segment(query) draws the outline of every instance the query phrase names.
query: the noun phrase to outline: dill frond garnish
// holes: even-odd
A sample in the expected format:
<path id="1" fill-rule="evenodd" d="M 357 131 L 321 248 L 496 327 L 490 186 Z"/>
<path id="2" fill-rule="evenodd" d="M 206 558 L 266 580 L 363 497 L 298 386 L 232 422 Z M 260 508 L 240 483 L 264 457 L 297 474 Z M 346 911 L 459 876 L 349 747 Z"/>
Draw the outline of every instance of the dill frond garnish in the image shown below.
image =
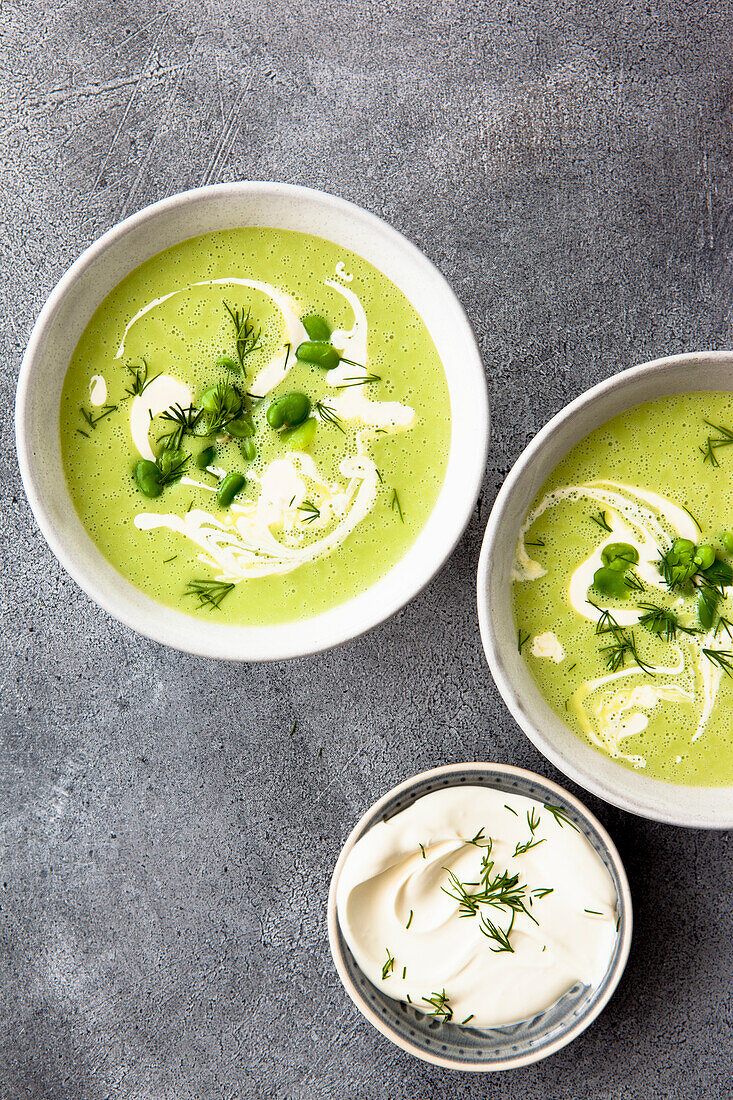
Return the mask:
<path id="1" fill-rule="evenodd" d="M 92 430 L 96 429 L 97 424 L 117 410 L 118 406 L 114 405 L 105 404 L 100 412 L 96 416 L 91 412 L 87 410 L 81 405 L 80 411 L 85 422 Z"/>
<path id="2" fill-rule="evenodd" d="M 313 407 L 318 416 L 321 420 L 345 434 L 345 430 L 342 425 L 342 421 L 330 406 L 320 401 L 316 401 Z"/>
<path id="3" fill-rule="evenodd" d="M 149 369 L 147 361 L 143 356 L 141 366 L 132 366 L 125 364 L 125 368 L 132 376 L 131 386 L 125 388 L 125 392 L 129 397 L 133 397 L 141 395 L 147 386 L 159 375 L 149 376 Z"/>
<path id="4" fill-rule="evenodd" d="M 492 952 L 497 953 L 507 952 L 514 953 L 514 949 L 510 943 L 509 936 L 512 930 L 515 917 L 514 912 L 512 912 L 509 928 L 505 930 L 493 923 L 487 915 L 482 913 L 480 917 L 480 930 L 486 937 L 495 942 L 498 946 L 489 948 Z"/>
<path id="5" fill-rule="evenodd" d="M 613 528 L 608 524 L 605 511 L 599 511 L 598 513 L 590 516 L 590 519 L 606 532 L 611 533 Z"/>
<path id="6" fill-rule="evenodd" d="M 721 425 L 716 425 L 704 419 L 704 423 L 719 434 L 715 436 L 708 435 L 705 445 L 699 449 L 703 456 L 704 462 L 709 462 L 714 466 L 718 467 L 720 465 L 716 454 L 717 450 L 733 444 L 733 430 L 727 428 Z"/>
<path id="7" fill-rule="evenodd" d="M 404 516 L 400 501 L 396 489 L 393 489 L 393 494 L 391 500 L 391 507 L 392 511 L 398 510 L 397 511 L 399 515 L 400 521 L 404 523 Z"/>
<path id="8" fill-rule="evenodd" d="M 578 828 L 570 818 L 565 809 L 559 806 L 551 804 L 544 804 L 544 808 L 553 816 L 558 825 L 562 828 L 566 823 L 576 831 L 579 831 Z"/>
<path id="9" fill-rule="evenodd" d="M 527 822 L 530 832 L 530 836 L 527 842 L 522 844 L 517 843 L 514 853 L 515 858 L 523 854 L 544 842 L 544 839 L 538 840 L 535 839 L 535 833 L 541 821 L 539 814 L 535 815 L 535 810 L 533 806 L 527 813 Z"/>
<path id="10" fill-rule="evenodd" d="M 733 652 L 720 650 L 715 650 L 703 648 L 702 652 L 705 657 L 720 668 L 727 676 L 733 676 Z"/>
<path id="11" fill-rule="evenodd" d="M 622 628 L 608 609 L 602 610 L 593 604 L 601 613 L 596 625 L 595 631 L 596 635 L 610 634 L 613 639 L 611 643 L 600 648 L 599 653 L 603 655 L 609 671 L 614 672 L 624 668 L 627 660 L 632 661 L 647 675 L 655 676 L 653 668 L 642 660 L 638 652 L 633 631 L 629 632 Z"/>
<path id="12" fill-rule="evenodd" d="M 236 586 L 232 583 L 215 580 L 194 580 L 189 581 L 185 594 L 196 597 L 199 601 L 199 607 L 207 606 L 213 609 L 219 609 L 223 600 L 227 597 Z"/>
<path id="13" fill-rule="evenodd" d="M 224 306 L 234 325 L 236 336 L 236 350 L 240 373 L 246 375 L 245 359 L 260 347 L 261 329 L 256 330 L 250 319 L 251 315 L 250 309 L 246 311 L 231 308 L 225 301 Z"/>
<path id="14" fill-rule="evenodd" d="M 426 1014 L 448 1023 L 453 1018 L 453 1011 L 449 1003 L 444 987 L 440 993 L 432 992 L 429 997 L 423 996 L 421 1000 L 432 1007 L 432 1012 Z"/>
<path id="15" fill-rule="evenodd" d="M 637 606 L 645 612 L 639 619 L 639 624 L 654 634 L 664 637 L 666 641 L 670 642 L 675 640 L 678 631 L 690 635 L 700 633 L 696 628 L 687 627 L 682 625 L 674 611 L 659 606 L 651 603 L 641 603 Z"/>
<path id="16" fill-rule="evenodd" d="M 311 523 L 320 517 L 321 514 L 319 509 L 310 501 L 304 501 L 302 505 L 300 505 L 298 510 L 307 513 L 303 518 L 303 523 Z"/>
<path id="17" fill-rule="evenodd" d="M 344 381 L 338 385 L 337 389 L 344 389 L 367 384 L 378 381 L 381 381 L 381 376 L 371 373 L 367 373 L 366 375 L 359 377 L 351 377 L 344 379 Z M 341 361 L 350 362 L 347 360 L 343 360 Z"/>
<path id="18" fill-rule="evenodd" d="M 171 450 L 179 450 L 185 435 L 194 431 L 203 414 L 203 410 L 197 410 L 192 404 L 185 409 L 177 402 L 160 414 L 160 419 L 175 425 L 171 430 L 158 439 L 158 445 Z"/>

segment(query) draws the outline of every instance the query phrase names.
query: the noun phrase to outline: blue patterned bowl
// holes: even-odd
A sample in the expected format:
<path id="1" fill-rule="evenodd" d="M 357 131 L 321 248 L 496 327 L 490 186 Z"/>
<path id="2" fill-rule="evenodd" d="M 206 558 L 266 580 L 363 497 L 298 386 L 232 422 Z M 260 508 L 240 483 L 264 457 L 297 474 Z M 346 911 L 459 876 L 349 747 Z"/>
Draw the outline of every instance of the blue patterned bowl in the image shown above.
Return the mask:
<path id="1" fill-rule="evenodd" d="M 359 1011 L 392 1042 L 414 1056 L 452 1070 L 484 1072 L 515 1068 L 538 1061 L 564 1047 L 589 1026 L 610 999 L 621 977 L 628 958 L 632 932 L 632 904 L 627 878 L 619 854 L 604 828 L 578 800 L 557 785 L 532 772 L 500 764 L 470 763 L 439 767 L 404 782 L 382 797 L 358 822 L 345 843 L 333 873 L 328 902 L 328 932 L 331 951 L 340 980 Z M 336 905 L 337 884 L 346 859 L 354 844 L 375 824 L 397 814 L 425 795 L 442 787 L 462 785 L 484 786 L 559 805 L 594 848 L 610 874 L 616 889 L 619 926 L 615 948 L 602 982 L 592 988 L 578 983 L 548 1010 L 529 1020 L 506 1027 L 482 1030 L 446 1023 L 429 1017 L 379 991 L 360 971 L 339 928 Z"/>

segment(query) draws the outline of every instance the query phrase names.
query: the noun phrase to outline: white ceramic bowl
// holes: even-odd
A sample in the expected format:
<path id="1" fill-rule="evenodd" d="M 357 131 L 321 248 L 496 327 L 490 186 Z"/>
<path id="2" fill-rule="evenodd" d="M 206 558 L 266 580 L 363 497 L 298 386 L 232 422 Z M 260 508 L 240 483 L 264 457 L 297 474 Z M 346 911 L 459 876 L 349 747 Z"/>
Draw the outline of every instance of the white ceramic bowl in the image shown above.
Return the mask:
<path id="1" fill-rule="evenodd" d="M 713 828 L 733 827 L 733 787 L 688 787 L 654 779 L 618 764 L 577 737 L 547 705 L 517 650 L 515 625 L 512 612 L 510 574 L 520 528 L 534 498 L 556 465 L 581 439 L 608 420 L 644 402 L 673 393 L 697 391 L 733 391 L 733 352 L 713 351 L 667 357 L 626 370 L 587 391 L 555 416 L 535 437 L 516 462 L 497 497 L 487 525 L 478 570 L 478 608 L 482 640 L 492 675 L 511 713 L 535 746 L 570 779 L 607 801 L 639 815 L 674 824 Z"/>
<path id="2" fill-rule="evenodd" d="M 475 339 L 464 311 L 440 272 L 406 238 L 375 216 L 342 199 L 305 188 L 270 182 L 242 182 L 188 191 L 147 207 L 108 231 L 74 263 L 51 294 L 36 322 L 21 368 L 16 404 L 16 435 L 19 464 L 29 502 L 47 542 L 67 571 L 98 604 L 123 623 L 159 642 L 205 656 L 239 660 L 282 659 L 319 651 L 352 639 L 390 617 L 426 585 L 452 552 L 474 508 L 485 466 L 489 423 L 485 378 Z M 453 426 L 445 481 L 429 521 L 403 559 L 366 592 L 304 623 L 254 627 L 234 626 L 193 617 L 159 604 L 126 581 L 100 553 L 79 522 L 67 489 L 62 468 L 57 424 L 61 388 L 67 365 L 84 328 L 101 301 L 129 272 L 157 253 L 185 239 L 213 230 L 252 225 L 304 230 L 342 245 L 370 261 L 402 290 L 424 320 L 441 357 L 447 377 Z"/>
<path id="3" fill-rule="evenodd" d="M 440 767 L 413 777 L 387 793 L 364 814 L 346 840 L 332 876 L 327 912 L 329 943 L 337 972 L 350 998 L 366 1019 L 391 1041 L 410 1054 L 444 1068 L 474 1072 L 486 1072 L 516 1068 L 539 1061 L 567 1045 L 590 1025 L 609 1001 L 623 973 L 628 958 L 632 934 L 632 904 L 627 878 L 620 856 L 607 832 L 583 804 L 558 785 L 532 772 L 502 764 L 468 763 Z M 603 979 L 593 988 L 578 983 L 555 1004 L 532 1019 L 506 1027 L 486 1029 L 463 1027 L 427 1016 L 406 1003 L 393 1000 L 374 986 L 361 972 L 340 929 L 336 902 L 339 878 L 347 858 L 357 841 L 375 825 L 397 814 L 431 791 L 458 785 L 483 786 L 561 806 L 576 828 L 583 834 L 599 856 L 614 883 L 617 898 L 618 936 Z"/>

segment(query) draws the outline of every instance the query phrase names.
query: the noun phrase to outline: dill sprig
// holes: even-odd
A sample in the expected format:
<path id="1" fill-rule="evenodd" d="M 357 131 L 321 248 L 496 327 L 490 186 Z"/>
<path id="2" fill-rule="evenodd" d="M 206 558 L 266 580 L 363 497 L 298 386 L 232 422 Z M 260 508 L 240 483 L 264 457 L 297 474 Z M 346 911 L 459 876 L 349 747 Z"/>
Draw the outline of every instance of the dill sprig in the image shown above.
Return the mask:
<path id="1" fill-rule="evenodd" d="M 316 401 L 313 406 L 315 411 L 321 420 L 345 434 L 345 429 L 343 428 L 341 419 L 330 406 L 320 401 Z"/>
<path id="2" fill-rule="evenodd" d="M 398 510 L 397 511 L 401 522 L 404 523 L 404 515 L 398 495 L 397 490 L 393 488 L 393 494 L 391 500 L 391 507 L 392 511 Z"/>
<path id="3" fill-rule="evenodd" d="M 208 415 L 208 433 L 212 435 L 222 430 L 232 421 L 236 420 L 242 416 L 243 406 L 241 396 L 235 388 L 226 382 L 220 381 L 213 389 L 210 399 L 212 405 L 207 409 Z M 232 390 L 236 395 L 236 401 L 233 401 Z"/>
<path id="4" fill-rule="evenodd" d="M 590 519 L 606 532 L 611 533 L 613 528 L 608 524 L 605 511 L 599 511 L 598 513 L 590 516 Z"/>
<path id="5" fill-rule="evenodd" d="M 302 505 L 300 505 L 298 510 L 307 513 L 303 518 L 303 523 L 311 523 L 320 517 L 321 514 L 319 509 L 311 501 L 304 501 Z"/>
<path id="6" fill-rule="evenodd" d="M 632 570 L 629 570 L 624 573 L 624 581 L 628 589 L 640 592 L 644 591 L 644 583 L 634 574 Z"/>
<path id="7" fill-rule="evenodd" d="M 387 959 L 382 968 L 382 981 L 386 980 L 389 975 L 393 973 L 395 965 L 395 957 L 390 952 L 388 947 L 385 948 L 387 955 Z"/>
<path id="8" fill-rule="evenodd" d="M 199 601 L 199 607 L 207 606 L 211 608 L 219 609 L 222 602 L 231 592 L 236 587 L 233 583 L 207 579 L 203 580 L 196 579 L 189 581 L 185 594 L 195 596 Z"/>
<path id="9" fill-rule="evenodd" d="M 647 675 L 655 676 L 653 668 L 641 659 L 637 649 L 634 633 L 626 631 L 615 619 L 609 610 L 605 609 L 601 611 L 595 630 L 596 635 L 612 634 L 613 642 L 600 648 L 599 653 L 603 655 L 609 671 L 614 672 L 625 667 L 627 659 L 636 663 L 639 668 Z M 594 604 L 597 610 L 602 610 Z"/>
<path id="10" fill-rule="evenodd" d="M 519 882 L 519 874 L 509 875 L 508 871 L 494 873 L 494 862 L 491 858 L 492 842 L 488 837 L 486 852 L 481 861 L 480 882 L 464 883 L 447 867 L 443 868 L 448 875 L 450 885 L 453 889 L 441 888 L 444 893 L 458 902 L 458 917 L 472 917 L 478 914 L 482 906 L 490 906 L 515 912 L 523 912 L 529 916 L 525 903 L 528 888 Z"/>
<path id="11" fill-rule="evenodd" d="M 203 410 L 198 410 L 191 404 L 185 409 L 177 402 L 160 414 L 160 419 L 175 425 L 173 429 L 158 439 L 158 445 L 170 450 L 179 450 L 184 437 L 187 433 L 192 433 L 203 415 Z"/>
<path id="12" fill-rule="evenodd" d="M 183 473 L 188 461 L 189 456 L 183 452 L 179 452 L 171 451 L 169 456 L 172 460 L 166 468 L 162 468 L 160 462 L 156 463 L 157 468 L 159 472 L 158 483 L 164 487 L 179 480 Z"/>
<path id="13" fill-rule="evenodd" d="M 96 429 L 97 424 L 117 410 L 118 406 L 116 405 L 105 404 L 100 412 L 96 416 L 91 412 L 87 410 L 81 405 L 80 411 L 85 422 L 92 430 Z"/>
<path id="14" fill-rule="evenodd" d="M 349 377 L 339 384 L 337 388 L 342 389 L 350 388 L 367 384 L 378 381 L 381 381 L 381 376 L 371 373 L 367 373 L 366 375 L 358 377 Z M 341 360 L 345 362 L 350 362 L 347 360 Z"/>
<path id="15" fill-rule="evenodd" d="M 236 349 L 240 373 L 246 375 L 245 359 L 255 351 L 261 349 L 261 329 L 256 330 L 250 319 L 251 315 L 250 309 L 246 311 L 231 308 L 225 301 L 224 306 L 234 325 L 236 334 Z"/>
<path id="16" fill-rule="evenodd" d="M 489 848 L 492 846 L 492 842 L 491 838 L 485 838 L 483 826 L 472 839 L 465 841 L 467 843 L 477 847 L 484 847 Z"/>
<path id="17" fill-rule="evenodd" d="M 449 1000 L 444 987 L 440 993 L 432 992 L 429 997 L 423 996 L 421 1000 L 432 1007 L 433 1011 L 427 1014 L 427 1015 L 440 1019 L 444 1022 L 449 1022 L 453 1016 L 453 1011 L 449 1003 Z"/>
<path id="18" fill-rule="evenodd" d="M 539 845 L 544 842 L 544 838 L 539 840 L 535 839 L 535 834 L 541 820 L 539 813 L 535 817 L 535 808 L 533 807 L 526 813 L 527 822 L 530 832 L 529 840 L 523 844 L 517 843 L 514 853 L 514 857 L 524 854 L 532 848 Z"/>
<path id="19" fill-rule="evenodd" d="M 600 648 L 599 652 L 603 654 L 609 671 L 614 672 L 626 667 L 627 659 L 637 665 L 646 674 L 654 677 L 655 673 L 652 667 L 644 662 L 640 656 L 636 645 L 634 633 L 620 629 L 614 636 L 614 641 L 608 645 Z"/>
<path id="20" fill-rule="evenodd" d="M 728 638 L 733 640 L 733 622 L 723 616 L 720 616 L 715 629 L 716 638 L 719 630 L 724 630 L 728 636 Z"/>
<path id="21" fill-rule="evenodd" d="M 125 368 L 132 376 L 131 386 L 125 388 L 125 393 L 130 397 L 135 397 L 141 395 L 147 386 L 159 375 L 149 376 L 149 369 L 147 361 L 143 356 L 141 366 L 131 366 L 125 363 Z"/>
<path id="22" fill-rule="evenodd" d="M 558 825 L 562 828 L 566 824 L 570 825 L 575 831 L 579 831 L 578 828 L 568 815 L 566 810 L 561 806 L 550 804 L 544 804 L 544 808 L 553 816 Z"/>
<path id="23" fill-rule="evenodd" d="M 510 943 L 509 936 L 513 927 L 515 916 L 514 912 L 512 911 L 509 927 L 505 930 L 496 925 L 486 914 L 481 913 L 479 926 L 481 932 L 488 938 L 494 941 L 498 946 L 489 948 L 494 953 L 498 953 L 507 952 L 514 953 L 514 949 Z"/>
<path id="24" fill-rule="evenodd" d="M 729 651 L 707 649 L 703 647 L 702 652 L 705 657 L 720 668 L 727 676 L 733 676 L 733 652 Z"/>
<path id="25" fill-rule="evenodd" d="M 690 635 L 700 633 L 696 628 L 687 627 L 681 624 L 678 617 L 674 611 L 651 603 L 640 603 L 638 607 L 646 612 L 639 619 L 639 624 L 654 634 L 660 636 L 664 635 L 666 641 L 670 642 L 676 640 L 677 631 Z"/>
<path id="26" fill-rule="evenodd" d="M 715 436 L 708 435 L 705 445 L 699 449 L 703 456 L 704 462 L 709 462 L 714 466 L 719 467 L 719 462 L 716 453 L 717 450 L 733 444 L 733 430 L 727 428 L 721 425 L 716 425 L 704 419 L 704 423 L 719 434 Z"/>

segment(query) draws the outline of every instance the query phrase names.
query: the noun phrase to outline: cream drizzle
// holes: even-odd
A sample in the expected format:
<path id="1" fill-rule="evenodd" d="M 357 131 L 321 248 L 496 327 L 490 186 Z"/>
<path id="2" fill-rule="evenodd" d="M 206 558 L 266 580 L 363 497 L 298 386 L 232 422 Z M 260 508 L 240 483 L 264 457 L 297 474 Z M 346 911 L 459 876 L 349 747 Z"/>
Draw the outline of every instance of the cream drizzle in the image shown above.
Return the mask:
<path id="1" fill-rule="evenodd" d="M 133 398 L 130 408 L 130 431 L 134 445 L 143 458 L 155 462 L 155 456 L 150 445 L 149 432 L 152 419 L 175 404 L 179 404 L 184 408 L 189 408 L 192 397 L 190 388 L 170 375 L 162 374 L 156 377 L 147 385 L 141 394 Z"/>
<path id="2" fill-rule="evenodd" d="M 524 540 L 532 525 L 544 512 L 565 500 L 589 500 L 604 506 L 605 518 L 611 529 L 588 558 L 577 567 L 570 578 L 568 593 L 569 602 L 577 614 L 596 622 L 600 611 L 587 599 L 595 571 L 602 566 L 602 551 L 609 543 L 622 541 L 635 546 L 639 554 L 638 575 L 651 587 L 667 591 L 656 564 L 661 552 L 669 547 L 674 537 L 679 536 L 696 541 L 700 532 L 688 512 L 659 494 L 610 480 L 602 480 L 583 485 L 569 485 L 548 493 L 528 515 L 521 529 L 512 576 L 513 581 L 533 581 L 544 575 L 547 571 L 527 553 Z M 603 694 L 593 708 L 596 721 L 592 722 L 585 704 L 592 696 L 614 681 L 633 676 L 645 676 L 643 670 L 635 666 L 584 682 L 570 697 L 569 705 L 589 739 L 612 757 L 626 759 L 636 768 L 646 767 L 646 759 L 642 755 L 625 753 L 621 745 L 624 740 L 643 731 L 649 723 L 648 712 L 663 701 L 700 702 L 700 716 L 692 743 L 703 735 L 712 714 L 722 677 L 722 670 L 703 656 L 702 649 L 723 649 L 712 631 L 701 640 L 696 636 L 683 636 L 684 651 L 677 644 L 678 662 L 673 667 L 651 666 L 655 676 L 686 677 L 689 684 L 646 684 Z M 621 627 L 636 626 L 643 612 L 641 608 L 613 608 L 613 617 Z M 691 665 L 686 662 L 685 653 L 689 654 Z M 684 599 L 677 602 L 684 608 Z"/>
<path id="3" fill-rule="evenodd" d="M 197 559 L 218 571 L 218 578 L 235 581 L 288 572 L 337 548 L 372 509 L 378 492 L 379 474 L 366 449 L 376 429 L 391 433 L 411 427 L 416 417 L 413 409 L 398 402 L 374 402 L 365 397 L 363 385 L 344 389 L 329 399 L 329 406 L 342 421 L 358 421 L 365 426 L 356 433 L 356 455 L 345 456 L 338 467 L 345 484 L 325 482 L 310 455 L 297 452 L 271 462 L 259 477 L 251 471 L 248 480 L 260 482 L 259 498 L 255 501 L 235 502 L 223 518 L 203 509 L 194 509 L 183 515 L 140 512 L 134 522 L 139 530 L 166 528 L 184 535 L 202 550 Z M 282 314 L 286 336 L 291 348 L 283 348 L 255 375 L 251 391 L 262 397 L 286 378 L 295 361 L 294 349 L 308 337 L 289 295 L 270 284 L 248 279 L 233 278 L 201 281 L 157 299 L 138 312 L 127 325 L 116 357 L 122 357 L 128 332 L 140 318 L 160 304 L 196 286 L 238 285 L 261 291 L 273 301 Z M 327 383 L 336 388 L 349 378 L 367 376 L 367 318 L 360 300 L 352 290 L 329 278 L 325 283 L 343 296 L 353 309 L 353 327 L 332 333 L 332 344 L 359 366 L 343 363 L 327 374 Z M 185 407 L 191 402 L 190 390 L 168 375 L 160 375 L 132 403 L 130 425 L 134 443 L 143 457 L 155 460 L 148 438 L 150 419 L 177 401 Z M 178 484 L 217 490 L 185 477 Z M 318 508 L 319 516 L 301 508 L 306 501 Z M 221 479 L 227 472 L 217 466 L 208 470 Z M 344 281 L 350 281 L 341 264 L 336 271 Z M 313 532 L 323 531 L 323 537 L 307 542 Z M 273 533 L 273 527 L 282 531 L 279 537 Z"/>
<path id="4" fill-rule="evenodd" d="M 89 389 L 90 404 L 95 407 L 103 406 L 106 403 L 108 394 L 106 382 L 103 376 L 99 375 L 95 375 L 91 377 Z"/>
<path id="5" fill-rule="evenodd" d="M 289 572 L 324 555 L 339 546 L 370 511 L 376 498 L 379 483 L 376 465 L 365 455 L 346 457 L 340 464 L 340 473 L 348 480 L 345 489 L 336 484 L 329 486 L 319 478 L 309 456 L 295 453 L 285 459 L 275 460 L 291 467 L 284 478 L 282 469 L 274 470 L 272 462 L 262 477 L 262 491 L 256 503 L 247 501 L 232 505 L 229 514 L 219 518 L 202 509 L 193 509 L 182 516 L 174 514 L 140 513 L 134 521 L 139 530 L 165 528 L 182 534 L 201 548 L 198 560 L 218 572 L 217 579 L 237 582 L 242 580 Z M 324 525 L 335 516 L 339 520 L 330 533 L 303 547 L 285 541 L 308 529 L 301 505 L 313 497 Z M 277 522 L 283 522 L 283 539 L 277 539 L 270 528 Z M 199 485 L 191 479 L 183 478 L 183 484 Z M 285 504 L 285 494 L 291 492 Z"/>

